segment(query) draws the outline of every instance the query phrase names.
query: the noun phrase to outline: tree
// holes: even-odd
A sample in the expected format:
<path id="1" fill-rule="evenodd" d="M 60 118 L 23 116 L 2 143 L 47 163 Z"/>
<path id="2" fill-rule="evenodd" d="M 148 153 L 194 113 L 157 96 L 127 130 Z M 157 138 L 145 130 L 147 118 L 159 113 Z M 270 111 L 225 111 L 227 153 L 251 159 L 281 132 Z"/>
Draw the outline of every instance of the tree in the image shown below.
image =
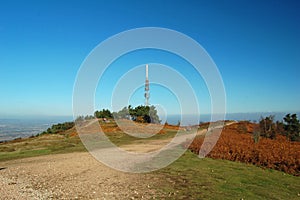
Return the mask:
<path id="1" fill-rule="evenodd" d="M 300 141 L 300 123 L 298 119 L 296 114 L 288 114 L 283 118 L 284 122 L 284 123 L 278 121 L 274 122 L 274 117 L 273 115 L 263 118 L 259 121 L 259 132 L 262 137 L 272 138 L 271 139 L 275 138 L 277 133 L 278 134 L 285 135 L 289 140 L 294 141 Z"/>
<path id="2" fill-rule="evenodd" d="M 158 113 L 157 115 L 157 111 L 155 107 L 156 106 L 151 106 L 149 110 L 149 116 L 151 120 L 150 122 L 153 123 L 158 123 L 158 125 L 161 121 L 159 118 Z"/>
<path id="3" fill-rule="evenodd" d="M 60 123 L 52 125 L 50 129 L 49 127 L 46 132 L 45 130 L 43 133 L 40 134 L 55 134 L 66 131 L 66 130 L 70 129 L 75 126 L 74 122 L 63 122 L 65 123 Z M 83 119 L 82 115 L 80 119 Z"/>
<path id="4" fill-rule="evenodd" d="M 102 109 L 101 111 L 95 111 L 94 116 L 97 118 L 112 118 L 112 112 L 111 114 L 110 110 L 106 109 Z"/>
<path id="5" fill-rule="evenodd" d="M 130 119 L 130 116 L 128 108 L 125 106 L 123 109 L 117 112 L 113 112 L 113 114 L 112 114 L 115 119 Z"/>
<path id="6" fill-rule="evenodd" d="M 270 116 L 263 118 L 261 116 L 261 120 L 259 122 L 260 135 L 263 137 L 274 139 L 275 138 L 278 131 L 276 130 L 276 126 L 274 122 L 275 115 L 271 115 Z"/>
<path id="7" fill-rule="evenodd" d="M 95 111 L 94 115 L 98 118 L 111 118 L 112 116 L 117 119 L 129 119 L 137 122 L 148 123 L 159 123 L 161 122 L 157 113 L 155 106 L 146 106 L 140 105 L 134 108 L 130 105 L 127 107 L 125 106 L 121 111 L 111 113 L 107 108 L 107 110 L 103 109 L 102 111 Z"/>
<path id="8" fill-rule="evenodd" d="M 287 114 L 284 118 L 284 123 L 285 121 L 284 127 L 285 133 L 288 138 L 292 141 L 300 141 L 300 123 L 298 119 L 296 114 Z"/>
<path id="9" fill-rule="evenodd" d="M 84 121 L 84 116 L 78 116 L 75 120 L 75 122 L 80 122 Z"/>
<path id="10" fill-rule="evenodd" d="M 94 116 L 90 115 L 86 115 L 84 118 L 84 120 L 90 120 L 96 118 Z"/>
<path id="11" fill-rule="evenodd" d="M 133 120 L 134 119 L 139 122 L 148 123 L 160 123 L 159 117 L 156 110 L 155 106 L 143 106 L 141 105 L 136 107 L 130 111 L 131 116 L 133 116 Z"/>
<path id="12" fill-rule="evenodd" d="M 140 105 L 134 108 L 130 105 L 127 107 L 129 108 L 125 107 L 123 109 L 116 113 L 115 111 L 114 113 L 114 117 L 120 119 L 130 119 L 137 122 L 146 123 L 160 123 L 159 117 L 156 110 L 155 106 L 146 106 Z"/>

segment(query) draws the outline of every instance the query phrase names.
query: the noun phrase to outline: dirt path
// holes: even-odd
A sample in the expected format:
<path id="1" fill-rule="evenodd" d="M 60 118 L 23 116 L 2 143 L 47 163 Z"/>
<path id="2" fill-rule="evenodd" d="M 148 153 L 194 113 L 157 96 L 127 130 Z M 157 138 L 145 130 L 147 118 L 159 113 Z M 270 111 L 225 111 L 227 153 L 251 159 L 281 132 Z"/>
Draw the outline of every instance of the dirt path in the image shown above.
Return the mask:
<path id="1" fill-rule="evenodd" d="M 188 140 L 192 140 L 194 137 L 194 135 L 192 134 L 184 134 L 182 135 L 177 137 L 175 140 L 171 141 L 172 139 L 173 138 L 169 138 L 160 140 L 150 140 L 141 143 L 140 141 L 132 143 L 133 144 L 123 145 L 122 144 L 122 148 L 127 151 L 142 153 L 146 153 L 158 150 L 165 146 L 166 145 L 171 142 L 173 146 L 181 145 L 184 142 Z M 215 129 L 219 129 L 224 127 L 221 125 L 218 126 L 216 126 L 207 130 L 207 129 L 198 130 L 195 136 L 204 135 L 208 132 L 206 131 L 212 131 Z M 233 124 L 237 122 L 229 122 L 224 125 L 224 126 L 228 126 Z"/>
<path id="2" fill-rule="evenodd" d="M 96 160 L 88 153 L 75 153 L 50 155 L 4 162 L 0 163 L 1 168 L 0 173 L 0 199 L 152 199 L 156 197 L 164 196 L 153 189 L 161 178 L 157 175 L 145 174 L 132 174 L 119 172 L 105 166 Z"/>
<path id="3" fill-rule="evenodd" d="M 150 140 L 143 142 L 138 141 L 131 144 L 121 146 L 124 150 L 132 152 L 142 153 L 146 153 L 156 151 L 162 148 L 166 145 L 171 142 L 173 144 L 170 144 L 176 146 L 180 145 L 187 140 L 192 139 L 194 136 L 191 134 L 187 134 L 185 135 L 177 136 L 177 138 L 176 139 L 172 141 L 172 138 L 170 138 L 159 140 Z M 206 130 L 199 130 L 196 135 L 204 135 L 206 132 Z"/>
<path id="4" fill-rule="evenodd" d="M 0 199 L 147 199 L 164 198 L 168 194 L 162 194 L 153 188 L 159 188 L 159 184 L 164 178 L 157 174 L 133 174 L 120 172 L 110 168 L 97 161 L 87 152 L 76 153 L 49 155 L 3 162 L 0 162 Z M 150 140 L 145 143 L 136 143 L 122 146 L 123 150 L 137 152 L 148 152 L 157 150 L 169 143 L 171 139 L 165 139 L 163 140 Z M 171 145 L 179 145 L 192 135 L 183 135 L 172 141 Z M 197 131 L 197 135 L 205 134 L 207 130 Z"/>

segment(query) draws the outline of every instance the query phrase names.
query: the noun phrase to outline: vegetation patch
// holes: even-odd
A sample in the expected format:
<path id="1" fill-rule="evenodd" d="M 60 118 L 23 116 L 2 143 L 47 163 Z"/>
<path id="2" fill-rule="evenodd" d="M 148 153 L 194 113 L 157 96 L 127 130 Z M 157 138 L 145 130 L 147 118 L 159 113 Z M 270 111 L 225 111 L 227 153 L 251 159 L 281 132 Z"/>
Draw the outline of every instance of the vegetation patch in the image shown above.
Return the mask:
<path id="1" fill-rule="evenodd" d="M 298 177 L 293 176 L 274 170 L 265 170 L 252 165 L 247 165 L 242 163 L 225 160 L 207 158 L 201 159 L 191 152 L 186 152 L 183 156 L 167 167 L 155 172 L 153 172 L 165 176 L 164 181 L 161 181 L 157 188 L 167 194 L 167 199 L 279 199 L 298 199 L 300 195 L 299 193 L 300 189 Z"/>
<path id="2" fill-rule="evenodd" d="M 258 125 L 248 122 L 240 122 L 228 126 L 224 128 L 221 135 L 213 149 L 207 156 L 211 158 L 222 159 L 247 163 L 256 165 L 262 167 L 279 170 L 296 176 L 300 176 L 300 143 L 295 141 L 290 141 L 289 138 L 283 135 L 277 135 L 273 139 L 264 137 L 256 138 L 254 131 Z M 196 137 L 188 148 L 197 155 L 202 145 L 211 145 L 204 142 L 204 136 Z"/>

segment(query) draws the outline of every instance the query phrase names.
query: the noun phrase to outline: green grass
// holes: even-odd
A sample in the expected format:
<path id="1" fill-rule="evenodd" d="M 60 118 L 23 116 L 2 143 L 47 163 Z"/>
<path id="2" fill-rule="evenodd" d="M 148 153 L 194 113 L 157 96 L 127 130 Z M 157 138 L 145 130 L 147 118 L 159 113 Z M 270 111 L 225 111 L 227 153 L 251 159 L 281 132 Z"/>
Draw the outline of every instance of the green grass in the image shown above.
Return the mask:
<path id="1" fill-rule="evenodd" d="M 73 137 L 71 138 L 66 136 L 60 135 L 54 135 L 44 134 L 44 135 L 32 138 L 22 140 L 18 142 L 14 142 L 4 143 L 0 144 L 0 161 L 3 161 L 15 159 L 30 157 L 43 155 L 59 153 L 65 153 L 79 151 L 86 151 L 83 145 L 78 137 Z"/>
<path id="2" fill-rule="evenodd" d="M 21 158 L 32 157 L 42 155 L 46 155 L 51 153 L 52 152 L 48 149 L 36 149 L 34 150 L 25 150 L 21 151 L 7 152 L 0 152 L 0 161 L 3 161 L 16 159 Z"/>
<path id="3" fill-rule="evenodd" d="M 216 160 L 208 158 L 201 159 L 191 152 L 186 152 L 181 158 L 167 167 L 154 173 L 163 174 L 167 179 L 159 187 L 163 192 L 169 194 L 170 199 L 176 198 L 177 199 L 296 199 L 300 200 L 300 179 L 297 177 L 273 170 L 263 169 L 255 166 L 223 160 Z"/>
<path id="4" fill-rule="evenodd" d="M 71 129 L 61 134 L 43 134 L 39 136 L 31 138 L 26 139 L 22 139 L 19 141 L 4 143 L 0 143 L 0 161 L 10 160 L 14 159 L 30 157 L 58 153 L 65 153 L 79 151 L 87 151 L 78 136 L 72 137 L 68 136 L 75 130 Z M 137 138 L 121 132 L 107 133 L 107 137 L 111 140 L 111 142 L 118 146 L 124 145 L 136 142 L 145 142 L 149 140 L 154 140 L 172 138 L 177 132 L 173 130 L 166 130 L 166 134 L 157 134 L 152 137 L 143 139 L 144 138 Z M 96 148 L 100 148 L 105 147 L 105 142 L 103 146 L 100 140 L 96 137 L 99 140 L 95 141 Z M 104 125 L 113 127 L 117 126 L 115 122 L 106 124 Z"/>
<path id="5" fill-rule="evenodd" d="M 273 170 L 264 169 L 251 165 L 223 160 L 216 160 L 208 158 L 201 159 L 191 152 L 187 151 L 183 156 L 170 165 L 150 174 L 161 176 L 159 183 L 154 187 L 165 195 L 161 198 L 174 199 L 288 199 L 290 200 L 295 199 L 300 200 L 300 178 L 277 171 Z M 0 143 L 0 161 L 50 154 L 61 153 L 65 153 L 77 151 L 86 151 L 85 148 L 78 137 L 69 137 L 68 134 L 63 135 L 55 134 L 50 135 L 47 134 L 36 137 L 22 140 L 18 142 Z M 150 140 L 165 139 L 173 137 L 177 131 L 167 130 L 166 134 L 158 135 L 146 139 L 136 138 L 120 132 L 108 134 L 108 137 L 117 145 L 121 145 L 128 144 L 139 141 L 141 142 Z M 172 156 L 172 152 L 166 152 L 168 156 Z"/>

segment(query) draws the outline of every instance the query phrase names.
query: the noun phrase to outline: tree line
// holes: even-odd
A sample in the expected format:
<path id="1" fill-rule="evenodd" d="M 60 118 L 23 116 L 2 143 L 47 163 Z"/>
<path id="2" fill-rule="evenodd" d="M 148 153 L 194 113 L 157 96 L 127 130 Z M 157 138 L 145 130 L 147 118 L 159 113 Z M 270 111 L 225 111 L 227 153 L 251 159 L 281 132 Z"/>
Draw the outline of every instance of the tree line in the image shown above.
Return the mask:
<path id="1" fill-rule="evenodd" d="M 136 107 L 132 107 L 130 104 L 128 107 L 124 107 L 124 108 L 117 112 L 111 112 L 111 111 L 107 109 L 103 109 L 100 111 L 95 111 L 94 116 L 97 118 L 108 118 L 123 119 L 127 119 L 143 123 L 159 123 L 161 122 L 157 113 L 155 106 L 146 106 L 140 105 Z"/>
<path id="2" fill-rule="evenodd" d="M 66 131 L 67 130 L 72 128 L 73 126 L 74 128 L 74 122 L 63 122 L 65 123 L 60 123 L 52 125 L 52 126 L 45 131 L 37 135 L 48 134 L 55 134 Z"/>
<path id="3" fill-rule="evenodd" d="M 269 116 L 264 118 L 262 117 L 259 122 L 259 126 L 258 131 L 255 131 L 255 137 L 260 136 L 273 139 L 276 138 L 277 133 L 278 134 L 285 135 L 289 140 L 294 141 L 300 141 L 300 123 L 298 119 L 296 114 L 287 114 L 283 119 L 283 121 L 277 121 L 275 122 L 274 118 L 275 118 L 274 114 Z"/>

